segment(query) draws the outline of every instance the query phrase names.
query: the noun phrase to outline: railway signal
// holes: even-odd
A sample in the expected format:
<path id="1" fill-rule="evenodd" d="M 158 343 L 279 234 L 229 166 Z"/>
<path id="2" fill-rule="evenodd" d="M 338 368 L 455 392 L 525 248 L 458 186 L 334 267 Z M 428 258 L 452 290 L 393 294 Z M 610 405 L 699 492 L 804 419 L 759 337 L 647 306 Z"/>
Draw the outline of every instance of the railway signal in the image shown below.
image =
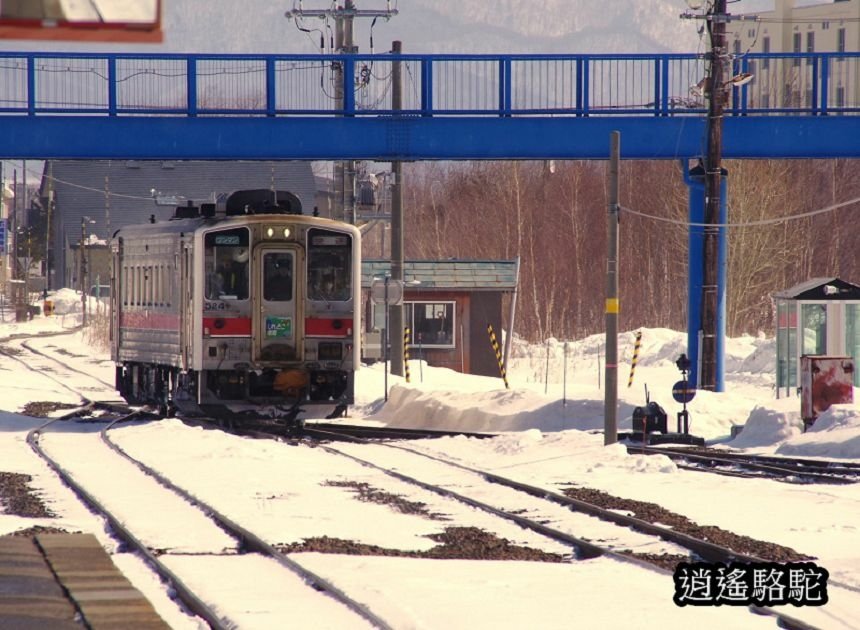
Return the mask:
<path id="1" fill-rule="evenodd" d="M 677 414 L 678 422 L 678 433 L 689 433 L 689 413 L 686 406 L 694 397 L 696 393 L 696 387 L 689 387 L 688 374 L 691 364 L 685 353 L 681 354 L 675 364 L 682 373 L 682 380 L 676 382 L 673 386 L 672 394 L 675 401 L 683 404 L 683 410 Z"/>

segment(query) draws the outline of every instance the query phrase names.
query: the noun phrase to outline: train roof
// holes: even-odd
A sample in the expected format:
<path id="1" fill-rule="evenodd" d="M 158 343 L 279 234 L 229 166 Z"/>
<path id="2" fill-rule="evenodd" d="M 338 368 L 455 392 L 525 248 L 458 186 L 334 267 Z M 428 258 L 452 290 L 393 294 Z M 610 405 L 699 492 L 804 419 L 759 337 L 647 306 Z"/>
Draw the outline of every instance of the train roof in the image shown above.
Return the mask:
<path id="1" fill-rule="evenodd" d="M 313 225 L 330 229 L 351 232 L 357 236 L 360 231 L 353 225 L 325 218 L 286 214 L 257 214 L 210 218 L 204 217 L 198 217 L 183 219 L 175 219 L 125 226 L 115 232 L 113 238 L 143 237 L 167 234 L 177 234 L 195 232 L 200 229 L 225 226 L 236 226 L 252 224 L 262 224 L 274 222 Z"/>

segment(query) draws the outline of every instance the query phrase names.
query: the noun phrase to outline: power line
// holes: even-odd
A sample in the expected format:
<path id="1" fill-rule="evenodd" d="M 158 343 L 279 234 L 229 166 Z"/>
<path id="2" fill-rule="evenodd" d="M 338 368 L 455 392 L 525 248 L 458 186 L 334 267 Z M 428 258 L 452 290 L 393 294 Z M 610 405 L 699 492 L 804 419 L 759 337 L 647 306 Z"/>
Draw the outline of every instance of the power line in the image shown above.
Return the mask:
<path id="1" fill-rule="evenodd" d="M 694 227 L 739 228 L 773 225 L 806 218 L 823 214 L 848 206 L 860 203 L 860 196 L 847 201 L 811 211 L 789 216 L 738 223 L 701 223 L 685 221 L 643 213 L 624 206 L 619 208 L 624 212 L 644 218 L 689 228 Z"/>
<path id="2" fill-rule="evenodd" d="M 103 188 L 95 188 L 82 185 L 60 179 L 47 174 L 36 171 L 28 168 L 27 172 L 35 176 L 41 177 L 49 181 L 92 192 L 96 192 L 103 195 L 107 193 Z M 152 200 L 152 196 L 137 196 L 111 192 L 107 192 L 108 196 L 112 197 L 133 199 L 140 200 Z M 2 160 L 8 166 L 17 168 L 12 160 Z"/>

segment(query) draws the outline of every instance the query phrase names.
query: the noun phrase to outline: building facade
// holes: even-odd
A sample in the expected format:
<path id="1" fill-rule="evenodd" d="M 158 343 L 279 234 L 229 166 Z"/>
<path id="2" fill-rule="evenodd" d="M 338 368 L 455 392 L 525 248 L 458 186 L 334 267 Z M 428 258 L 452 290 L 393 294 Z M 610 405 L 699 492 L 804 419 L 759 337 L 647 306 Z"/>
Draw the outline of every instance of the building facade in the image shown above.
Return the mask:
<path id="1" fill-rule="evenodd" d="M 737 62 L 743 62 L 747 53 L 797 53 L 860 52 L 860 0 L 835 0 L 831 2 L 797 7 L 797 0 L 775 0 L 775 10 L 749 14 L 734 15 L 727 28 L 730 53 Z M 855 108 L 860 106 L 860 59 L 829 59 L 816 63 L 813 59 L 789 57 L 779 59 L 746 59 L 746 69 L 754 78 L 747 88 L 750 108 L 791 108 L 809 107 L 826 99 L 828 108 Z M 824 94 L 815 89 L 821 82 L 825 72 L 828 88 Z"/>

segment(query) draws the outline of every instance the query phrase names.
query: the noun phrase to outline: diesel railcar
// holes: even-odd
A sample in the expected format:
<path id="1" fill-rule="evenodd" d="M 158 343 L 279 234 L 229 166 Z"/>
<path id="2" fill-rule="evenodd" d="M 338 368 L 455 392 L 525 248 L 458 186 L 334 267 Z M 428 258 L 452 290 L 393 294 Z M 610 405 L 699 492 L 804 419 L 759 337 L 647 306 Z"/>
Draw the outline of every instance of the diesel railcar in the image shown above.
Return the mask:
<path id="1" fill-rule="evenodd" d="M 302 214 L 299 198 L 285 191 L 237 191 L 218 202 L 178 207 L 173 219 L 120 228 L 112 237 L 111 343 L 118 392 L 132 404 L 153 404 L 166 411 L 175 408 L 188 413 L 227 414 L 264 409 L 294 419 L 339 415 L 354 401 L 354 373 L 359 361 L 360 232 L 352 225 Z"/>

